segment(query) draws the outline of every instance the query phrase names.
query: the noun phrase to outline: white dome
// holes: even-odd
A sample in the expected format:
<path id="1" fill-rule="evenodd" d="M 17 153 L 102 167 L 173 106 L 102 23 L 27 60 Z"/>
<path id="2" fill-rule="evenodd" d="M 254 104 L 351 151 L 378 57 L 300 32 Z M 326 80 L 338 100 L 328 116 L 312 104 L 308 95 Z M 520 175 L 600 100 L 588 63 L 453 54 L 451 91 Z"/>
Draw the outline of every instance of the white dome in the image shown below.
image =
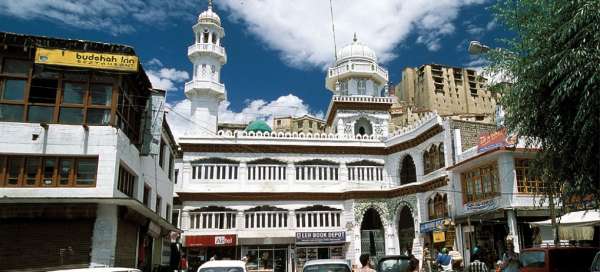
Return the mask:
<path id="1" fill-rule="evenodd" d="M 346 46 L 339 50 L 337 54 L 337 58 L 338 62 L 341 62 L 350 59 L 360 59 L 372 61 L 377 63 L 377 57 L 375 53 L 372 49 L 365 45 L 357 41 L 356 35 L 355 35 L 352 43 Z"/>
<path id="2" fill-rule="evenodd" d="M 211 23 L 213 23 L 220 26 L 221 25 L 221 21 L 219 16 L 212 10 L 212 5 L 209 5 L 208 9 L 200 14 L 198 17 L 198 22 Z"/>

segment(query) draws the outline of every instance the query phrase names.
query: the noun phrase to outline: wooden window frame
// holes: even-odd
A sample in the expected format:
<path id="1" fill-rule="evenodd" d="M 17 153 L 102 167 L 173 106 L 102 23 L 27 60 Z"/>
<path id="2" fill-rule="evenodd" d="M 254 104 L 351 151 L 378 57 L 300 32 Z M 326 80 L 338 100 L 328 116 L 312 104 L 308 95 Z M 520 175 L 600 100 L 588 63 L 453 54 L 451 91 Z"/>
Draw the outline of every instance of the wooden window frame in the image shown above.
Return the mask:
<path id="1" fill-rule="evenodd" d="M 98 157 L 84 157 L 50 156 L 45 156 L 9 155 L 2 155 L 0 158 L 0 187 L 17 188 L 53 188 L 76 187 L 89 188 L 96 187 L 98 172 Z M 95 162 L 96 166 L 95 175 L 92 184 L 77 184 L 76 178 L 77 170 L 76 168 L 80 160 L 89 160 Z M 19 174 L 17 178 L 17 183 L 14 185 L 8 183 L 8 164 L 11 159 L 19 160 L 21 165 L 19 170 Z M 38 160 L 38 164 L 34 184 L 27 184 L 27 163 L 31 160 Z M 63 185 L 60 184 L 60 166 L 62 161 L 69 161 L 73 164 L 69 172 L 68 178 L 68 183 Z M 45 178 L 44 173 L 45 165 L 49 159 L 54 160 L 55 164 L 52 174 L 52 182 L 48 185 L 44 183 Z"/>
<path id="2" fill-rule="evenodd" d="M 135 196 L 135 185 L 137 177 L 137 176 L 130 171 L 127 167 L 123 166 L 124 165 L 120 163 L 119 168 L 117 183 L 117 189 L 124 194 L 130 197 L 134 198 Z M 130 194 L 127 192 L 131 190 Z"/>
<path id="3" fill-rule="evenodd" d="M 531 159 L 525 158 L 515 158 L 514 162 L 515 172 L 515 178 L 517 190 L 519 194 L 531 195 L 543 193 L 546 189 L 542 181 L 537 177 L 532 177 L 529 172 L 529 166 Z"/>
<path id="4" fill-rule="evenodd" d="M 4 57 L 0 56 L 0 63 L 3 70 L 4 64 L 7 60 L 17 60 L 30 62 L 28 74 L 26 76 L 14 74 L 5 74 L 0 69 L 0 88 L 4 88 L 5 80 L 25 80 L 25 87 L 23 95 L 23 100 L 19 101 L 7 100 L 3 100 L 0 96 L 0 104 L 13 105 L 23 107 L 23 114 L 18 122 L 30 122 L 28 116 L 31 106 L 37 106 L 52 107 L 52 116 L 50 124 L 66 124 L 61 122 L 60 117 L 60 111 L 64 108 L 71 108 L 81 109 L 83 113 L 81 125 L 89 125 L 88 114 L 88 110 L 93 109 L 107 110 L 111 113 L 107 124 L 91 124 L 105 126 L 110 125 L 116 127 L 115 119 L 116 109 L 116 101 L 118 96 L 117 83 L 123 77 L 116 78 L 115 75 L 109 75 L 112 79 L 110 83 L 108 80 L 94 79 L 103 73 L 83 71 L 82 72 L 86 73 L 85 80 L 71 79 L 65 79 L 65 75 L 69 74 L 69 71 L 59 70 L 50 71 L 58 74 L 57 80 L 57 92 L 53 103 L 33 103 L 29 102 L 31 93 L 32 82 L 35 68 L 35 64 L 31 59 L 20 57 Z M 64 93 L 64 83 L 82 83 L 86 85 L 85 91 L 82 104 L 72 103 L 63 103 Z M 91 99 L 92 99 L 91 92 L 92 85 L 103 85 L 112 86 L 111 105 L 93 105 Z M 79 125 L 77 124 L 68 124 L 69 125 Z"/>
<path id="5" fill-rule="evenodd" d="M 495 161 L 489 164 L 483 165 L 465 172 L 461 174 L 461 181 L 463 204 L 491 199 L 500 195 L 500 184 L 497 163 Z M 488 174 L 491 179 L 491 191 L 486 193 L 484 189 L 483 176 Z M 472 194 L 468 194 L 468 188 L 471 183 L 473 190 Z M 482 190 L 477 191 L 477 187 Z"/>

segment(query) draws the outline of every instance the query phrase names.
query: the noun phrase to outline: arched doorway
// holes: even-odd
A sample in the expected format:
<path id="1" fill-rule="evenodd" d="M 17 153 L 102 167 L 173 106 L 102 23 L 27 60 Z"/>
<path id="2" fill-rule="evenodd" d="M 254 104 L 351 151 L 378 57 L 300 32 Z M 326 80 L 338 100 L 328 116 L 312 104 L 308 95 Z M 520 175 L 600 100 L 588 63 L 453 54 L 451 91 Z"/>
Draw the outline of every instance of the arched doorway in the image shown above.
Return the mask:
<path id="1" fill-rule="evenodd" d="M 374 262 L 377 263 L 379 259 L 385 255 L 385 238 L 383 225 L 379 213 L 375 209 L 369 208 L 365 213 L 361 225 L 361 254 L 369 254 Z"/>
<path id="2" fill-rule="evenodd" d="M 411 254 L 412 250 L 413 240 L 415 237 L 414 220 L 410 209 L 406 205 L 401 209 L 400 213 L 398 225 L 398 236 L 399 242 L 400 254 Z"/>
<path id="3" fill-rule="evenodd" d="M 356 134 L 363 135 L 371 135 L 373 134 L 372 130 L 372 126 L 370 121 L 363 117 L 360 117 L 355 123 L 354 128 L 354 132 L 356 136 Z"/>
<path id="4" fill-rule="evenodd" d="M 409 183 L 416 182 L 416 170 L 414 162 L 411 156 L 410 155 L 406 155 L 403 159 L 401 164 L 400 173 L 400 185 L 408 184 Z"/>

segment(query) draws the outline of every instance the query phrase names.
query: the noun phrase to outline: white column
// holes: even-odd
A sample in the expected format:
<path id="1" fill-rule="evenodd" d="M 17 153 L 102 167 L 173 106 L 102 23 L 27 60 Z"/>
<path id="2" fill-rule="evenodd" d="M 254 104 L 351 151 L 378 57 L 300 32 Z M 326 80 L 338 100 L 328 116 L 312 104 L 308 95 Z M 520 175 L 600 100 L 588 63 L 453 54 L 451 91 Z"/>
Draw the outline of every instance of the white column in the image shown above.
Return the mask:
<path id="1" fill-rule="evenodd" d="M 101 266 L 114 266 L 116 247 L 118 220 L 118 209 L 117 205 L 103 204 L 99 204 L 97 208 L 96 217 L 93 229 L 91 259 L 90 267 Z"/>
<path id="2" fill-rule="evenodd" d="M 513 240 L 514 248 L 515 252 L 519 253 L 520 251 L 519 239 L 518 232 L 517 219 L 515 210 L 506 210 L 507 222 L 507 224 L 509 228 L 509 234 L 512 236 Z"/>

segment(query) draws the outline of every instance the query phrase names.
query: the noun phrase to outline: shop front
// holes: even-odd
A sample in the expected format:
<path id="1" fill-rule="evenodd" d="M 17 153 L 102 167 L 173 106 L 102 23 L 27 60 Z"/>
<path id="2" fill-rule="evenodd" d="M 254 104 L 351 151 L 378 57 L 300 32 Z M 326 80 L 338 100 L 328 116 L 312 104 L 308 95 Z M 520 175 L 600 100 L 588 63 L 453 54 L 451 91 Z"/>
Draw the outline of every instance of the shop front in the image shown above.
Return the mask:
<path id="1" fill-rule="evenodd" d="M 424 222 L 420 224 L 420 232 L 423 236 L 424 242 L 428 247 L 433 256 L 443 248 L 456 248 L 455 241 L 455 229 L 454 225 L 450 219 L 444 218 L 440 218 Z"/>
<path id="2" fill-rule="evenodd" d="M 293 249 L 293 237 L 270 237 L 268 238 L 239 238 L 239 242 L 241 247 L 241 255 L 247 259 L 246 267 L 249 272 L 285 272 L 292 271 L 292 266 L 291 253 Z"/>
<path id="3" fill-rule="evenodd" d="M 224 235 L 191 235 L 185 236 L 184 246 L 186 247 L 188 264 L 191 271 L 196 271 L 197 268 L 205 262 L 212 259 L 217 260 L 239 260 L 240 258 L 236 247 L 237 243 L 237 236 L 234 234 L 228 234 Z"/>
<path id="4" fill-rule="evenodd" d="M 296 251 L 295 266 L 297 272 L 301 272 L 304 265 L 307 261 L 322 259 L 345 259 L 345 251 L 346 235 L 345 231 L 333 231 L 331 232 L 296 232 Z"/>

